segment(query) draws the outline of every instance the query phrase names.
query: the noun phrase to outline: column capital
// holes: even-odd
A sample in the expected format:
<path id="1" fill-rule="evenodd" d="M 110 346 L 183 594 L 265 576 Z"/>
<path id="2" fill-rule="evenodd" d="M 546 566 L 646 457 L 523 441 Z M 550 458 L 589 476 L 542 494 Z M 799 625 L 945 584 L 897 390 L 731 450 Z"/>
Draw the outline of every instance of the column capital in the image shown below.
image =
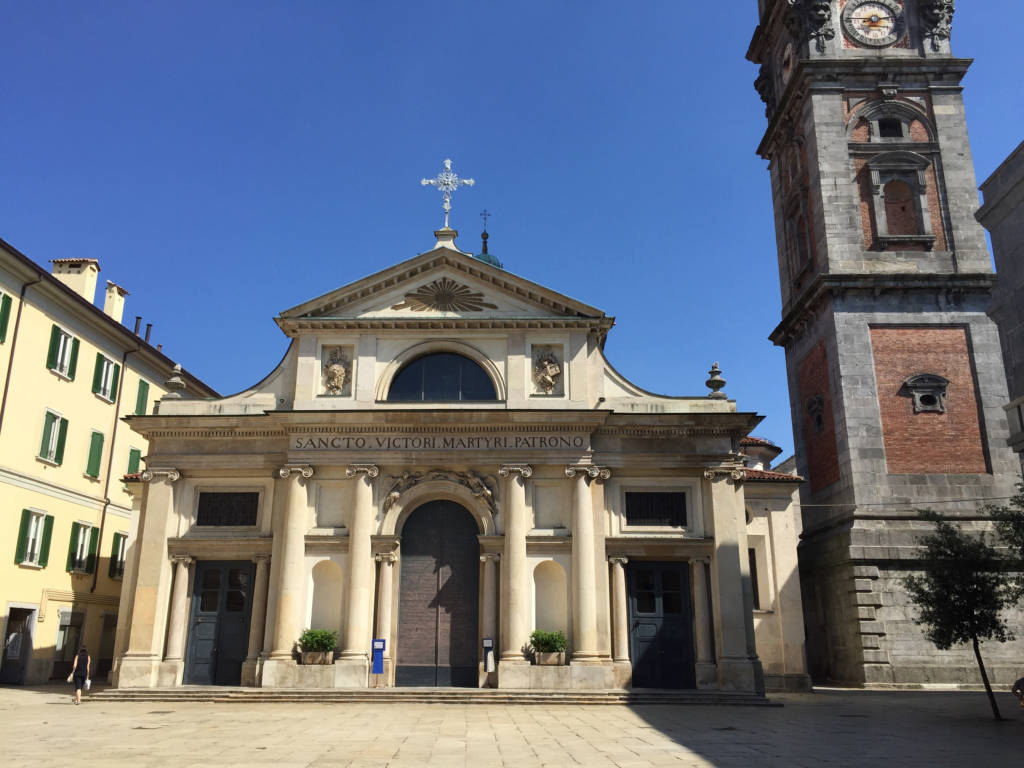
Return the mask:
<path id="1" fill-rule="evenodd" d="M 488 561 L 493 561 L 496 563 L 500 561 L 501 557 L 500 553 L 484 553 L 480 555 L 480 562 L 485 563 Z"/>
<path id="2" fill-rule="evenodd" d="M 300 473 L 302 477 L 308 479 L 312 477 L 314 473 L 312 465 L 304 465 L 290 464 L 285 465 L 278 469 L 277 473 L 280 478 L 287 479 L 294 473 Z"/>
<path id="3" fill-rule="evenodd" d="M 608 558 L 608 562 L 613 565 L 623 566 L 629 562 L 628 558 L 623 556 L 613 556 Z"/>
<path id="4" fill-rule="evenodd" d="M 573 478 L 578 474 L 582 474 L 594 480 L 608 480 L 611 475 L 610 469 L 606 467 L 588 464 L 579 464 L 575 465 L 568 465 L 565 469 L 565 475 L 569 478 Z"/>
<path id="5" fill-rule="evenodd" d="M 353 464 L 346 467 L 345 473 L 348 478 L 354 477 L 361 473 L 365 473 L 369 478 L 376 478 L 379 474 L 379 469 L 376 465 L 370 464 Z"/>
<path id="6" fill-rule="evenodd" d="M 169 483 L 173 483 L 180 479 L 181 475 L 180 471 L 174 468 L 160 467 L 153 467 L 145 469 L 141 474 L 141 480 L 144 482 L 151 482 L 156 479 L 160 478 L 164 479 Z"/>
<path id="7" fill-rule="evenodd" d="M 729 478 L 738 483 L 746 480 L 746 473 L 743 467 L 727 467 L 718 467 L 706 468 L 703 473 L 704 478 L 712 481 L 722 478 Z"/>
<path id="8" fill-rule="evenodd" d="M 499 469 L 499 476 L 504 478 L 511 476 L 516 473 L 520 474 L 525 479 L 531 477 L 533 473 L 533 467 L 525 464 L 521 465 L 511 465 L 502 465 Z"/>
<path id="9" fill-rule="evenodd" d="M 172 555 L 170 558 L 172 565 L 181 565 L 187 568 L 194 562 L 194 558 L 189 555 Z"/>
<path id="10" fill-rule="evenodd" d="M 252 561 L 258 565 L 261 563 L 269 563 L 271 556 L 270 554 L 262 553 L 251 556 Z"/>
<path id="11" fill-rule="evenodd" d="M 375 555 L 375 560 L 378 562 L 385 563 L 389 565 L 393 565 L 396 562 L 397 558 L 394 552 L 387 552 L 385 553 L 379 553 Z"/>
<path id="12" fill-rule="evenodd" d="M 707 565 L 711 563 L 711 556 L 706 555 L 699 556 L 690 558 L 690 563 L 697 563 Z"/>

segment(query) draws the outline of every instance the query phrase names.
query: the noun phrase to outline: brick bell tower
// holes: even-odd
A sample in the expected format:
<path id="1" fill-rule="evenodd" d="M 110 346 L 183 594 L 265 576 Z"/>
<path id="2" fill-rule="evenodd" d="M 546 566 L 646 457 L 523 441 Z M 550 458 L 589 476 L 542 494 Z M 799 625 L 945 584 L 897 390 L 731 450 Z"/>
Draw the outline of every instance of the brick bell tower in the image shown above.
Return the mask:
<path id="1" fill-rule="evenodd" d="M 901 582 L 913 567 L 916 538 L 925 528 L 915 519 L 921 507 L 976 520 L 977 499 L 1010 496 L 1019 470 L 1007 443 L 1006 385 L 996 327 L 986 314 L 994 279 L 983 231 L 974 218 L 978 200 L 960 86 L 971 61 L 954 57 L 949 49 L 955 0 L 759 0 L 760 21 L 747 56 L 761 67 L 755 86 L 766 105 L 769 125 L 758 151 L 770 164 L 783 310 L 771 341 L 785 348 L 798 469 L 808 480 L 802 491 L 804 535 L 799 551 L 810 669 L 815 680 L 881 687 L 922 683 L 972 683 L 979 680 L 971 650 L 939 652 L 921 635 Z M 996 680 L 1013 680 L 1022 645 L 988 645 L 985 658 Z"/>

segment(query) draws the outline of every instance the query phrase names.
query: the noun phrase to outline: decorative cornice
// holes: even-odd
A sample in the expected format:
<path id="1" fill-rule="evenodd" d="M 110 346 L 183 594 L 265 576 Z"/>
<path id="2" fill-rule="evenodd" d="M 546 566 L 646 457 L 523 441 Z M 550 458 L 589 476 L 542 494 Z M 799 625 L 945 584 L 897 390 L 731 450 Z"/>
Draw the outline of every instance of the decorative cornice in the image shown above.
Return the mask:
<path id="1" fill-rule="evenodd" d="M 580 465 L 570 465 L 565 468 L 565 474 L 568 478 L 572 478 L 578 474 L 583 474 L 594 480 L 608 480 L 612 474 L 608 467 L 593 465 Z"/>
<path id="2" fill-rule="evenodd" d="M 152 467 L 145 470 L 141 473 L 141 480 L 148 483 L 159 477 L 165 479 L 169 483 L 173 483 L 180 479 L 181 475 L 180 471 L 174 468 L 168 468 Z"/>
<path id="3" fill-rule="evenodd" d="M 739 467 L 716 467 L 705 469 L 703 473 L 705 479 L 713 481 L 720 478 L 727 477 L 736 482 L 743 482 L 746 478 L 746 473 L 744 469 Z"/>
<path id="4" fill-rule="evenodd" d="M 286 465 L 277 470 L 278 476 L 283 479 L 288 479 L 292 473 L 300 473 L 302 477 L 308 479 L 312 477 L 314 473 L 313 467 L 309 465 Z"/>
<path id="5" fill-rule="evenodd" d="M 426 472 L 404 473 L 400 476 L 391 476 L 394 481 L 382 504 L 382 509 L 385 515 L 404 493 L 420 483 L 432 481 L 444 481 L 460 485 L 468 489 L 473 496 L 481 499 L 487 506 L 492 515 L 496 515 L 495 496 L 496 482 L 493 477 L 483 477 L 471 471 L 464 472 L 441 470 L 433 470 Z"/>
<path id="6" fill-rule="evenodd" d="M 529 465 L 502 465 L 499 469 L 499 477 L 506 478 L 516 473 L 520 474 L 525 479 L 531 477 L 533 473 L 533 468 Z"/>
<path id="7" fill-rule="evenodd" d="M 354 464 L 347 466 L 345 471 L 346 477 L 351 478 L 361 473 L 365 473 L 370 478 L 376 478 L 379 474 L 379 469 L 376 465 L 368 464 Z"/>

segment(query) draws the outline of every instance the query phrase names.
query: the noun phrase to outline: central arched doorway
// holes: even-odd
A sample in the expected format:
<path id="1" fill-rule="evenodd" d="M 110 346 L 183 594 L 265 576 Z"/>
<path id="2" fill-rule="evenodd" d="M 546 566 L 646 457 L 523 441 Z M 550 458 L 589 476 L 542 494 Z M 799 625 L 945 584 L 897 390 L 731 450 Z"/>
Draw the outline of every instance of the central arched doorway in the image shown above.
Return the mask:
<path id="1" fill-rule="evenodd" d="M 479 561 L 478 526 L 471 514 L 459 504 L 449 501 L 433 501 L 418 507 L 405 522 L 401 535 L 401 564 L 396 669 L 396 686 L 447 686 L 478 687 L 478 601 Z"/>

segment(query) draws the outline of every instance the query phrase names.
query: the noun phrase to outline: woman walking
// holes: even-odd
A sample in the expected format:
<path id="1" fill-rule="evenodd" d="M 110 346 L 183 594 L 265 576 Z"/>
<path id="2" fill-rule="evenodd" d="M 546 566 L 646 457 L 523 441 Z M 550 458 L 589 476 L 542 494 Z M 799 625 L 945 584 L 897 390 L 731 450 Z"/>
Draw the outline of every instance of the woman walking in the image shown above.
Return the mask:
<path id="1" fill-rule="evenodd" d="M 74 705 L 81 704 L 81 698 L 82 690 L 87 687 L 91 662 L 91 658 L 88 653 L 86 647 L 83 645 L 76 656 L 71 674 L 71 676 L 75 689 L 75 694 L 73 698 Z"/>

